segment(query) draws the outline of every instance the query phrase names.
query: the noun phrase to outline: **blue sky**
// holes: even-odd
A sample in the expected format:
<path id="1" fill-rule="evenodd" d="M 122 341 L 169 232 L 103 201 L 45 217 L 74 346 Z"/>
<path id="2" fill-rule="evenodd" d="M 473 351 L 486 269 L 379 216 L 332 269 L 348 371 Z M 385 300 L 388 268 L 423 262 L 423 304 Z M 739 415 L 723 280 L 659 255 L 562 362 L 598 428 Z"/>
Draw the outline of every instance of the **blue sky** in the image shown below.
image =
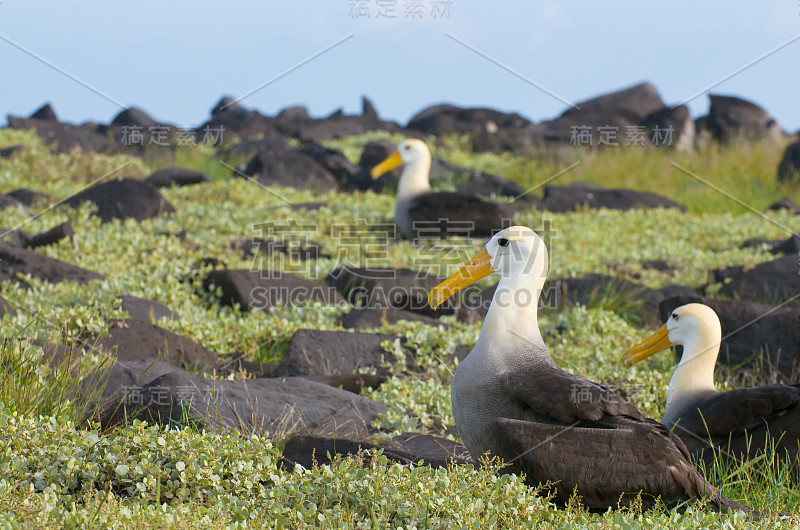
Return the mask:
<path id="1" fill-rule="evenodd" d="M 439 17 L 432 16 L 433 0 L 233 1 L 224 3 L 201 0 L 144 1 L 133 3 L 86 1 L 1 0 L 0 5 L 0 37 L 14 42 L 124 105 L 138 105 L 157 119 L 189 127 L 205 120 L 211 107 L 223 94 L 241 96 L 347 36 L 353 37 L 245 99 L 241 104 L 271 114 L 287 106 L 304 103 L 314 116 L 324 116 L 342 106 L 346 112 L 359 112 L 361 94 L 371 97 L 382 117 L 403 122 L 429 104 L 448 102 L 464 106 L 484 106 L 520 113 L 536 122 L 562 113 L 566 104 L 506 71 L 445 35 L 452 35 L 563 99 L 574 102 L 645 80 L 654 83 L 667 103 L 681 102 L 800 34 L 800 0 L 673 2 L 595 2 L 438 0 Z M 107 122 L 121 109 L 115 104 L 0 39 L 0 123 L 6 114 L 27 115 L 49 100 L 62 120 Z M 712 89 L 714 93 L 738 95 L 764 106 L 789 133 L 800 129 L 800 39 Z M 704 94 L 688 104 L 694 117 L 707 112 L 708 98 Z M 396 7 L 396 18 L 377 17 L 381 5 Z M 352 3 L 369 7 L 369 17 L 351 12 Z M 419 4 L 422 17 L 405 18 L 406 10 L 414 11 Z"/>

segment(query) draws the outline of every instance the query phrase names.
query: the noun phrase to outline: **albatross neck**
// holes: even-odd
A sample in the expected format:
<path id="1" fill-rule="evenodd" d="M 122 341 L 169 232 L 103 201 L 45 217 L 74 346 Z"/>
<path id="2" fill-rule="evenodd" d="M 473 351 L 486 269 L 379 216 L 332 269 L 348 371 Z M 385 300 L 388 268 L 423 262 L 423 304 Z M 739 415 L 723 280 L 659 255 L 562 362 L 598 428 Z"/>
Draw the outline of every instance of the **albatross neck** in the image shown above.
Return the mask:
<path id="1" fill-rule="evenodd" d="M 518 360 L 523 362 L 538 361 L 555 366 L 542 339 L 538 324 L 538 300 L 545 282 L 545 275 L 540 273 L 530 273 L 502 277 L 498 284 L 490 307 L 483 324 L 476 349 L 481 345 L 488 352 L 505 352 L 502 357 L 507 358 L 509 352 L 515 352 L 515 355 L 524 357 Z"/>
<path id="2" fill-rule="evenodd" d="M 431 163 L 431 159 L 429 154 L 424 154 L 414 161 L 407 163 L 401 175 L 398 185 L 398 191 L 397 196 L 398 200 L 406 200 L 431 190 L 429 178 Z"/>
<path id="3" fill-rule="evenodd" d="M 684 342 L 682 359 L 676 368 L 670 380 L 667 395 L 666 407 L 668 411 L 671 405 L 681 406 L 681 396 L 694 394 L 703 391 L 715 391 L 713 374 L 721 340 L 721 333 L 704 333 L 695 335 Z"/>

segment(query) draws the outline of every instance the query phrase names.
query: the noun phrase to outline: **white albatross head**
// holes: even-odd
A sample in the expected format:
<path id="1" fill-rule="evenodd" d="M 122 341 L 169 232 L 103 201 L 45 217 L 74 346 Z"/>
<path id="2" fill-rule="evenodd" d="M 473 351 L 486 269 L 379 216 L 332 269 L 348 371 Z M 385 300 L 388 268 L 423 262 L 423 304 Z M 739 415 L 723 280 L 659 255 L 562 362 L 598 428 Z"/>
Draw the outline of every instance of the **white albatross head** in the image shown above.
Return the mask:
<path id="1" fill-rule="evenodd" d="M 396 149 L 391 155 L 371 169 L 371 177 L 377 178 L 387 172 L 401 165 L 412 166 L 410 167 L 425 166 L 430 167 L 431 157 L 430 152 L 427 146 L 423 141 L 416 139 L 408 139 L 398 144 Z"/>
<path id="2" fill-rule="evenodd" d="M 706 390 L 714 391 L 713 376 L 722 336 L 720 320 L 713 309 L 706 305 L 697 303 L 690 303 L 673 310 L 664 325 L 648 339 L 626 351 L 624 358 L 626 364 L 631 365 L 639 362 L 673 345 L 683 345 L 683 355 L 670 381 L 667 399 L 667 408 L 676 397 L 685 393 Z"/>
<path id="3" fill-rule="evenodd" d="M 384 160 L 372 168 L 370 174 L 374 180 L 387 172 L 401 165 L 405 166 L 398 185 L 398 199 L 408 198 L 431 190 L 429 177 L 431 162 L 431 157 L 429 149 L 423 141 L 416 139 L 407 139 L 399 144 L 394 152 Z"/>
<path id="4" fill-rule="evenodd" d="M 637 363 L 673 345 L 681 345 L 685 347 L 680 364 L 686 364 L 701 356 L 706 357 L 711 356 L 716 360 L 721 340 L 721 326 L 717 314 L 707 305 L 696 303 L 690 303 L 673 310 L 666 322 L 658 331 L 645 341 L 629 349 L 625 354 L 625 362 L 630 365 Z"/>
<path id="5" fill-rule="evenodd" d="M 509 288 L 520 289 L 525 287 L 534 289 L 536 296 L 531 300 L 535 307 L 538 303 L 538 296 L 546 278 L 548 270 L 548 253 L 545 243 L 532 229 L 522 226 L 512 226 L 496 233 L 476 255 L 458 271 L 429 292 L 429 305 L 434 309 L 450 297 L 470 285 L 487 276 L 495 274 L 501 276 L 501 283 L 512 282 Z"/>

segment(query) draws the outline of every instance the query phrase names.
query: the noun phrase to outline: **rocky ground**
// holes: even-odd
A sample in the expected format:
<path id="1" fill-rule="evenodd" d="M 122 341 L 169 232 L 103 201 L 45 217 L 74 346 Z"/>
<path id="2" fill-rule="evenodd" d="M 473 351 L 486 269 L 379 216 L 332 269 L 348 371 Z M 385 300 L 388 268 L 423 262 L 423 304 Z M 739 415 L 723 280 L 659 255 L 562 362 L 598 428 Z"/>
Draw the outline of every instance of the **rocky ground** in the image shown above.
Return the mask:
<path id="1" fill-rule="evenodd" d="M 647 149 L 659 146 L 659 131 L 671 130 L 670 148 L 680 152 L 771 143 L 788 145 L 774 177 L 788 187 L 800 179 L 800 148 L 763 109 L 743 99 L 712 95 L 709 115 L 692 120 L 686 108 L 665 105 L 654 86 L 646 83 L 580 103 L 553 120 L 534 124 L 520 115 L 442 105 L 423 110 L 403 126 L 382 120 L 365 97 L 362 114 L 311 118 L 302 106 L 269 117 L 223 97 L 204 124 L 190 131 L 157 121 L 135 107 L 118 114 L 109 124 L 62 124 L 49 104 L 27 118 L 8 117 L 9 128 L 0 131 L 0 206 L 3 212 L 0 270 L 2 331 L 5 339 L 20 341 L 42 367 L 70 366 L 70 396 L 77 422 L 97 422 L 104 433 L 140 419 L 163 425 L 190 425 L 222 432 L 257 432 L 281 443 L 285 469 L 327 462 L 334 453 L 367 455 L 364 450 L 380 447 L 389 459 L 406 465 L 421 460 L 433 466 L 470 462 L 446 407 L 448 375 L 473 345 L 495 287 L 483 282 L 434 313 L 426 304 L 427 293 L 482 243 L 460 237 L 421 245 L 399 240 L 389 224 L 397 170 L 373 181 L 368 170 L 392 151 L 391 135 L 423 138 L 434 144 L 448 135 L 466 136 L 469 152 L 522 158 L 561 157 L 571 149 L 605 149 L 599 130 L 617 126 L 616 142 L 625 145 L 626 131 Z M 674 197 L 593 182 L 546 185 L 532 194 L 518 181 L 436 157 L 431 178 L 455 184 L 458 189 L 512 203 L 519 223 L 559 232 L 551 243 L 551 278 L 541 301 L 546 339 L 566 367 L 638 394 L 647 413 L 658 416 L 671 361 L 655 361 L 656 376 L 587 364 L 569 348 L 596 348 L 604 362 L 662 323 L 673 307 L 700 300 L 718 311 L 726 340 L 717 365 L 729 381 L 797 381 L 800 371 L 800 284 L 797 204 L 779 196 L 766 211 L 777 220 L 770 224 L 756 214 L 736 216 L 690 212 Z M 223 178 L 203 171 L 206 162 L 175 167 L 175 150 L 193 148 L 222 161 Z M 615 331 L 609 345 L 575 335 L 597 319 Z M 357 156 L 336 147 L 336 141 L 359 135 Z M 74 182 L 62 182 L 76 168 L 90 172 Z M 677 241 L 676 247 L 661 246 L 665 232 Z M 383 131 L 385 138 L 369 140 L 370 131 Z M 410 388 L 419 394 L 409 401 L 401 395 Z M 13 130 L 34 129 L 37 138 Z M 578 129 L 594 133 L 580 140 Z M 130 167 L 115 172 L 121 160 Z"/>

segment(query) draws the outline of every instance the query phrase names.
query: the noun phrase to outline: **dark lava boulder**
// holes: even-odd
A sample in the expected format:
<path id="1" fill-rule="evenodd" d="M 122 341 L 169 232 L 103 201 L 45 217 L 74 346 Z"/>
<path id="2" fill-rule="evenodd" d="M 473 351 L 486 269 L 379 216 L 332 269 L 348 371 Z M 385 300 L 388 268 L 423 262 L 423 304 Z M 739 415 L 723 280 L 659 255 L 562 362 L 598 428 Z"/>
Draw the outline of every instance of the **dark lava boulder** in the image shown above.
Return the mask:
<path id="1" fill-rule="evenodd" d="M 304 241 L 289 239 L 291 234 L 283 239 L 278 232 L 279 238 L 261 238 L 257 237 L 251 238 L 245 237 L 232 240 L 231 245 L 234 250 L 240 250 L 243 258 L 253 258 L 253 269 L 268 269 L 283 270 L 286 260 L 295 260 L 304 261 L 331 257 L 321 251 L 319 243 L 309 240 Z"/>
<path id="2" fill-rule="evenodd" d="M 428 107 L 412 117 L 406 128 L 426 134 L 440 135 L 455 134 L 470 134 L 473 150 L 495 152 L 505 151 L 526 152 L 531 144 L 531 122 L 517 113 L 507 113 L 487 108 L 462 108 L 447 104 Z"/>
<path id="3" fill-rule="evenodd" d="M 15 199 L 4 194 L 0 194 L 0 210 L 10 207 L 15 208 L 21 208 L 25 209 L 24 205 Z"/>
<path id="4" fill-rule="evenodd" d="M 198 184 L 207 182 L 211 182 L 210 176 L 200 171 L 174 167 L 155 171 L 144 180 L 158 188 L 174 186 L 182 186 Z"/>
<path id="5" fill-rule="evenodd" d="M 696 132 L 695 124 L 686 105 L 680 105 L 673 107 L 666 106 L 654 112 L 641 121 L 640 125 L 645 127 L 645 136 L 648 143 L 657 146 L 668 146 L 684 152 L 690 152 L 694 147 Z"/>
<path id="6" fill-rule="evenodd" d="M 759 106 L 751 102 L 735 97 L 709 94 L 710 102 L 710 108 L 705 125 L 717 141 L 728 142 L 739 140 L 761 140 L 776 141 L 783 138 L 783 132 L 775 119 Z"/>
<path id="7" fill-rule="evenodd" d="M 343 299 L 336 290 L 323 284 L 291 274 L 265 270 L 225 270 L 211 271 L 204 281 L 204 287 L 208 291 L 219 288 L 221 292 L 221 303 L 230 306 L 237 304 L 244 310 L 261 309 L 267 312 L 280 301 L 287 305 L 297 302 L 320 301 L 331 305 L 345 303 Z"/>
<path id="8" fill-rule="evenodd" d="M 179 335 L 157 326 L 146 320 L 128 319 L 124 320 L 111 320 L 107 336 L 100 337 L 92 344 L 102 350 L 115 355 L 118 362 L 139 360 L 149 358 L 158 358 L 176 367 L 204 371 L 210 371 L 220 364 L 218 356 L 213 352 L 200 345 L 190 338 Z"/>
<path id="9" fill-rule="evenodd" d="M 218 150 L 217 155 L 221 160 L 230 164 L 241 165 L 243 170 L 247 162 L 263 151 L 271 149 L 290 150 L 291 146 L 288 143 L 282 136 L 268 138 L 258 138 L 246 140 L 242 140 L 236 143 L 222 147 Z"/>
<path id="10" fill-rule="evenodd" d="M 160 125 L 147 112 L 137 107 L 130 107 L 118 113 L 111 121 L 111 125 L 133 127 L 140 127 L 145 128 L 154 127 Z"/>
<path id="11" fill-rule="evenodd" d="M 376 130 L 384 130 L 392 132 L 401 132 L 402 130 L 396 123 L 382 120 L 379 117 L 372 102 L 364 97 L 362 101 L 362 113 L 358 115 L 345 115 L 341 108 L 327 117 L 321 119 L 297 120 L 290 124 L 284 121 L 280 122 L 281 131 L 288 135 L 296 137 L 305 142 L 317 142 L 357 135 Z"/>
<path id="12" fill-rule="evenodd" d="M 57 153 L 86 152 L 116 152 L 116 145 L 105 135 L 98 132 L 96 126 L 89 124 L 79 126 L 45 119 L 20 118 L 8 115 L 8 126 L 13 129 L 35 129 L 37 135 Z"/>
<path id="13" fill-rule="evenodd" d="M 724 283 L 719 293 L 725 297 L 749 300 L 774 305 L 778 305 L 800 294 L 800 262 L 795 254 L 757 265 L 748 271 L 744 271 L 741 267 L 733 267 L 713 271 L 715 281 Z M 796 298 L 793 305 L 800 305 Z"/>
<path id="14" fill-rule="evenodd" d="M 268 378 L 228 381 L 206 379 L 190 375 L 182 371 L 176 371 L 160 376 L 137 389 L 135 402 L 129 399 L 108 403 L 94 415 L 104 429 L 136 418 L 164 425 L 184 424 L 188 421 L 202 428 L 213 428 L 225 431 L 237 429 L 243 432 L 254 432 L 276 439 L 284 438 L 296 434 L 312 434 L 342 438 L 359 438 L 368 435 L 372 423 L 378 415 L 387 412 L 387 406 L 352 393 L 300 377 Z"/>
<path id="15" fill-rule="evenodd" d="M 648 82 L 644 82 L 639 84 L 595 97 L 578 103 L 575 108 L 571 107 L 564 112 L 561 116 L 569 116 L 580 117 L 584 114 L 606 113 L 619 115 L 631 122 L 636 123 L 642 121 L 651 114 L 665 107 L 663 100 L 654 85 Z"/>
<path id="16" fill-rule="evenodd" d="M 490 195 L 517 197 L 525 194 L 525 189 L 519 184 L 501 177 L 479 171 L 474 171 L 467 182 L 457 187 L 457 191 L 463 193 L 470 195 L 479 195 L 492 196 Z"/>
<path id="17" fill-rule="evenodd" d="M 31 114 L 30 119 L 35 119 L 47 121 L 59 121 L 57 116 L 53 108 L 50 103 L 46 103 L 41 107 Z"/>
<path id="18" fill-rule="evenodd" d="M 102 367 L 97 371 L 85 377 L 80 383 L 76 398 L 83 416 L 90 417 L 99 411 L 113 406 L 122 406 L 122 402 L 133 406 L 138 403 L 142 387 L 153 380 L 163 375 L 179 370 L 175 366 L 155 358 L 145 358 L 140 360 L 115 362 L 111 365 Z M 47 349 L 51 349 L 60 359 L 69 359 L 69 352 L 59 351 L 56 345 L 49 345 Z"/>
<path id="19" fill-rule="evenodd" d="M 539 302 L 539 307 L 560 310 L 568 306 L 580 305 L 605 308 L 614 311 L 645 325 L 654 326 L 662 324 L 657 307 L 661 301 L 670 296 L 681 295 L 697 295 L 692 288 L 681 286 L 669 286 L 656 290 L 626 279 L 603 274 L 592 273 L 576 278 L 557 278 L 548 282 L 542 292 Z"/>
<path id="20" fill-rule="evenodd" d="M 93 280 L 104 279 L 102 275 L 90 270 L 83 269 L 77 266 L 54 259 L 35 252 L 10 246 L 0 243 L 0 281 L 16 278 L 17 273 L 28 274 L 52 283 L 64 281 L 75 281 L 82 284 Z"/>
<path id="21" fill-rule="evenodd" d="M 161 194 L 156 187 L 149 183 L 131 178 L 120 178 L 95 185 L 69 198 L 64 203 L 72 207 L 77 207 L 83 202 L 89 201 L 97 205 L 97 214 L 103 222 L 108 222 L 114 219 L 122 219 L 133 218 L 140 221 L 154 217 L 163 213 L 172 213 L 176 210 Z"/>
<path id="22" fill-rule="evenodd" d="M 215 104 L 211 112 L 211 118 L 205 123 L 198 127 L 198 131 L 212 130 L 222 132 L 221 144 L 235 137 L 245 140 L 257 137 L 268 139 L 283 139 L 283 135 L 276 129 L 276 120 L 268 117 L 255 110 L 245 109 L 231 98 L 226 96 Z"/>
<path id="23" fill-rule="evenodd" d="M 401 320 L 421 322 L 430 325 L 440 325 L 437 319 L 417 313 L 401 309 L 393 308 L 356 307 L 346 314 L 340 317 L 339 322 L 344 329 L 358 329 L 379 328 L 385 325 L 392 324 Z"/>
<path id="24" fill-rule="evenodd" d="M 156 301 L 129 295 L 122 295 L 118 297 L 121 301 L 121 309 L 127 312 L 130 318 L 153 323 L 161 318 L 176 319 L 177 315 L 164 305 Z"/>
<path id="25" fill-rule="evenodd" d="M 333 174 L 310 157 L 296 151 L 277 149 L 267 149 L 259 153 L 248 162 L 241 172 L 248 177 L 258 176 L 257 181 L 264 185 L 275 185 L 307 189 L 319 192 L 335 189 L 338 183 Z"/>
<path id="26" fill-rule="evenodd" d="M 800 214 L 800 206 L 798 205 L 788 197 L 784 197 L 768 206 L 766 211 L 777 211 L 782 209 L 786 209 L 795 214 Z"/>
<path id="27" fill-rule="evenodd" d="M 64 239 L 68 239 L 72 240 L 74 233 L 71 223 L 67 221 L 56 226 L 44 232 L 30 236 L 23 237 L 23 246 L 31 249 L 54 244 Z"/>
<path id="28" fill-rule="evenodd" d="M 670 199 L 654 193 L 625 189 L 607 189 L 575 185 L 561 186 L 552 185 L 544 187 L 544 197 L 541 203 L 541 208 L 553 212 L 561 212 L 576 211 L 586 207 L 591 209 L 600 208 L 627 210 L 636 208 L 645 209 L 662 207 L 667 208 L 676 208 L 685 212 L 685 207 Z"/>
<path id="29" fill-rule="evenodd" d="M 396 190 L 399 179 L 402 172 L 402 167 L 395 168 L 375 179 L 371 177 L 370 170 L 392 154 L 396 148 L 394 144 L 387 140 L 369 141 L 363 148 L 356 171 L 342 185 L 343 190 L 358 190 L 362 191 L 371 190 L 379 193 L 385 190 Z"/>
<path id="30" fill-rule="evenodd" d="M 49 200 L 49 196 L 42 192 L 23 188 L 13 190 L 6 194 L 8 196 L 27 206 L 31 206 L 35 203 Z"/>
<path id="31" fill-rule="evenodd" d="M 425 108 L 410 119 L 406 128 L 437 136 L 453 134 L 473 133 L 492 125 L 500 129 L 522 127 L 530 125 L 530 121 L 516 113 L 507 113 L 487 108 L 463 108 L 448 104 L 442 104 Z"/>
<path id="32" fill-rule="evenodd" d="M 638 145 L 628 139 L 627 134 L 631 127 L 645 126 L 645 118 L 666 107 L 655 87 L 649 83 L 640 84 L 596 97 L 579 103 L 563 112 L 561 116 L 551 120 L 546 120 L 534 128 L 535 134 L 545 140 L 576 145 L 599 146 L 615 146 Z M 584 136 L 575 136 L 584 131 L 588 134 Z"/>
<path id="33" fill-rule="evenodd" d="M 330 463 L 334 455 L 353 456 L 361 458 L 365 463 L 370 462 L 375 452 L 380 450 L 387 459 L 405 465 L 413 464 L 422 465 L 429 465 L 434 468 L 444 467 L 454 464 L 474 463 L 463 444 L 430 435 L 417 433 L 405 433 L 376 445 L 368 442 L 318 436 L 295 436 L 289 439 L 284 447 L 283 460 L 283 467 L 290 471 L 296 463 L 309 470 L 316 465 L 325 465 Z"/>
<path id="34" fill-rule="evenodd" d="M 800 140 L 788 146 L 779 165 L 778 172 L 778 180 L 781 182 L 787 182 L 796 183 L 800 182 Z"/>
<path id="35" fill-rule="evenodd" d="M 326 276 L 328 284 L 335 287 L 352 305 L 359 307 L 369 307 L 377 309 L 401 309 L 433 317 L 454 314 L 461 298 L 457 296 L 452 297 L 435 311 L 430 308 L 427 301 L 429 291 L 444 279 L 427 272 L 404 269 L 372 268 L 356 268 L 342 267 L 334 270 Z M 467 288 L 462 293 L 462 297 L 476 289 Z"/>
<path id="36" fill-rule="evenodd" d="M 385 341 L 393 341 L 398 338 L 392 335 L 363 333 L 354 333 L 342 331 L 324 331 L 301 329 L 293 335 L 286 352 L 273 376 L 338 375 L 357 374 L 361 368 L 369 369 L 378 375 L 387 376 L 389 366 L 395 364 L 397 360 L 394 355 L 386 351 L 380 344 Z"/>
<path id="37" fill-rule="evenodd" d="M 12 145 L 4 148 L 0 148 L 0 159 L 13 157 L 12 156 L 17 153 L 20 153 L 25 150 L 25 146 L 21 145 Z"/>
<path id="38" fill-rule="evenodd" d="M 745 241 L 741 246 L 741 248 L 746 248 L 759 247 L 766 244 L 769 248 L 769 252 L 773 254 L 794 254 L 796 255 L 800 253 L 800 235 L 794 234 L 787 239 L 783 240 L 775 240 L 753 239 Z"/>
<path id="39" fill-rule="evenodd" d="M 689 303 L 702 303 L 712 308 L 718 315 L 722 329 L 722 341 L 717 364 L 735 368 L 742 367 L 753 369 L 761 369 L 773 367 L 790 382 L 796 382 L 800 369 L 800 309 L 791 307 L 777 307 L 743 300 L 718 300 L 704 297 L 688 296 L 679 296 L 662 301 L 659 306 L 660 320 L 665 321 L 674 309 Z"/>
<path id="40" fill-rule="evenodd" d="M 349 162 L 343 152 L 337 149 L 325 147 L 315 142 L 311 142 L 303 146 L 300 150 L 301 153 L 311 158 L 326 169 L 336 178 L 340 185 L 350 181 L 359 170 L 358 166 Z"/>

